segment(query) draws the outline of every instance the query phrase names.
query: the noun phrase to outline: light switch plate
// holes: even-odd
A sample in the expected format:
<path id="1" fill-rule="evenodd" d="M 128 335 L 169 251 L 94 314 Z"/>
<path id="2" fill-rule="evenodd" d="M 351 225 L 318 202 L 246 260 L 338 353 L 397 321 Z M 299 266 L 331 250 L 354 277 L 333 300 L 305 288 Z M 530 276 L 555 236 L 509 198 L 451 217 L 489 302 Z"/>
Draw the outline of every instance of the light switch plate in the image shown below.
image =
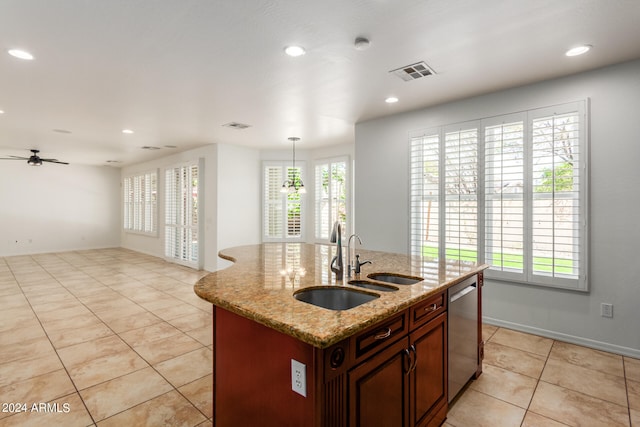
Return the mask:
<path id="1" fill-rule="evenodd" d="M 291 374 L 292 390 L 297 393 L 305 397 L 306 397 L 306 365 L 291 358 Z"/>

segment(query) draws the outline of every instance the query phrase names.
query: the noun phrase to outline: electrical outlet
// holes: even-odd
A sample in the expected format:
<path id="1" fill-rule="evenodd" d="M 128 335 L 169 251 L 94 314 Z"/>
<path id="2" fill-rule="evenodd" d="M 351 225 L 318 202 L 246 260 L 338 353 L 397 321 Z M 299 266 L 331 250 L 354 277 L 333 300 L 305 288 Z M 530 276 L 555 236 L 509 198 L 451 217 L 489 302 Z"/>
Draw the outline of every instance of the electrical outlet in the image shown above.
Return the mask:
<path id="1" fill-rule="evenodd" d="M 601 316 L 604 317 L 612 318 L 613 316 L 613 305 L 608 303 L 601 303 Z"/>
<path id="2" fill-rule="evenodd" d="M 292 390 L 297 393 L 305 397 L 306 397 L 306 365 L 291 358 L 291 372 Z"/>

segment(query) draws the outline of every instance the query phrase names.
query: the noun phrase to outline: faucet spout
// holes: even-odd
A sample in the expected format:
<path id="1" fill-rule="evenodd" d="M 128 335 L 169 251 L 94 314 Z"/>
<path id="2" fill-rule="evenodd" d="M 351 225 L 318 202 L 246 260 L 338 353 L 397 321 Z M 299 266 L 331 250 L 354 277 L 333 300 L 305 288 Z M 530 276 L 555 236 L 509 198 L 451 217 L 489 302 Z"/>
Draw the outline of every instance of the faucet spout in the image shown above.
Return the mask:
<path id="1" fill-rule="evenodd" d="M 344 276 L 344 269 L 342 253 L 341 230 L 341 225 L 337 220 L 334 224 L 332 233 L 330 238 L 331 243 L 336 243 L 336 254 L 332 259 L 330 267 L 332 272 L 336 274 L 336 281 L 342 281 Z"/>

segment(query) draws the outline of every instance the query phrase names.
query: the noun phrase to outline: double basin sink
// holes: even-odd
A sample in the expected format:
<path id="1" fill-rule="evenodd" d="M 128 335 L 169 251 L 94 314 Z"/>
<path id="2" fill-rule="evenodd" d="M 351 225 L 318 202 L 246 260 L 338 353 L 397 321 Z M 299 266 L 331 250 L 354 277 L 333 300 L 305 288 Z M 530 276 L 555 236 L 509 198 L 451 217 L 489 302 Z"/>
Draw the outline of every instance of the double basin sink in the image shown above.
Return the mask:
<path id="1" fill-rule="evenodd" d="M 332 286 L 330 287 L 319 287 L 302 289 L 294 293 L 294 298 L 301 301 L 314 305 L 333 310 L 347 310 L 373 300 L 379 298 L 378 294 L 361 291 L 356 289 L 339 286 Z M 382 292 L 391 292 L 399 290 L 395 285 L 411 285 L 420 282 L 423 278 L 411 277 L 388 273 L 381 273 L 379 274 L 371 274 L 367 276 L 369 280 L 364 280 L 356 279 L 348 281 L 348 284 L 370 290 Z"/>

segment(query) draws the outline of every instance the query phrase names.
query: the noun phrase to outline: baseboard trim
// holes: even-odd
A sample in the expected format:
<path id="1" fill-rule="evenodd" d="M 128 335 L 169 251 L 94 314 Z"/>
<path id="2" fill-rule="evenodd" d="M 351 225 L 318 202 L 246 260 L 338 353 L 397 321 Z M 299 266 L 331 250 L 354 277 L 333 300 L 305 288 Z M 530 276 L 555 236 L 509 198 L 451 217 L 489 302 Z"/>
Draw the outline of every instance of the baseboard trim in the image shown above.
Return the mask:
<path id="1" fill-rule="evenodd" d="M 571 335 L 549 330 L 529 326 L 521 324 L 483 316 L 483 323 L 491 325 L 533 334 L 536 335 L 586 347 L 594 349 L 640 359 L 640 349 L 636 349 L 612 344 Z"/>

